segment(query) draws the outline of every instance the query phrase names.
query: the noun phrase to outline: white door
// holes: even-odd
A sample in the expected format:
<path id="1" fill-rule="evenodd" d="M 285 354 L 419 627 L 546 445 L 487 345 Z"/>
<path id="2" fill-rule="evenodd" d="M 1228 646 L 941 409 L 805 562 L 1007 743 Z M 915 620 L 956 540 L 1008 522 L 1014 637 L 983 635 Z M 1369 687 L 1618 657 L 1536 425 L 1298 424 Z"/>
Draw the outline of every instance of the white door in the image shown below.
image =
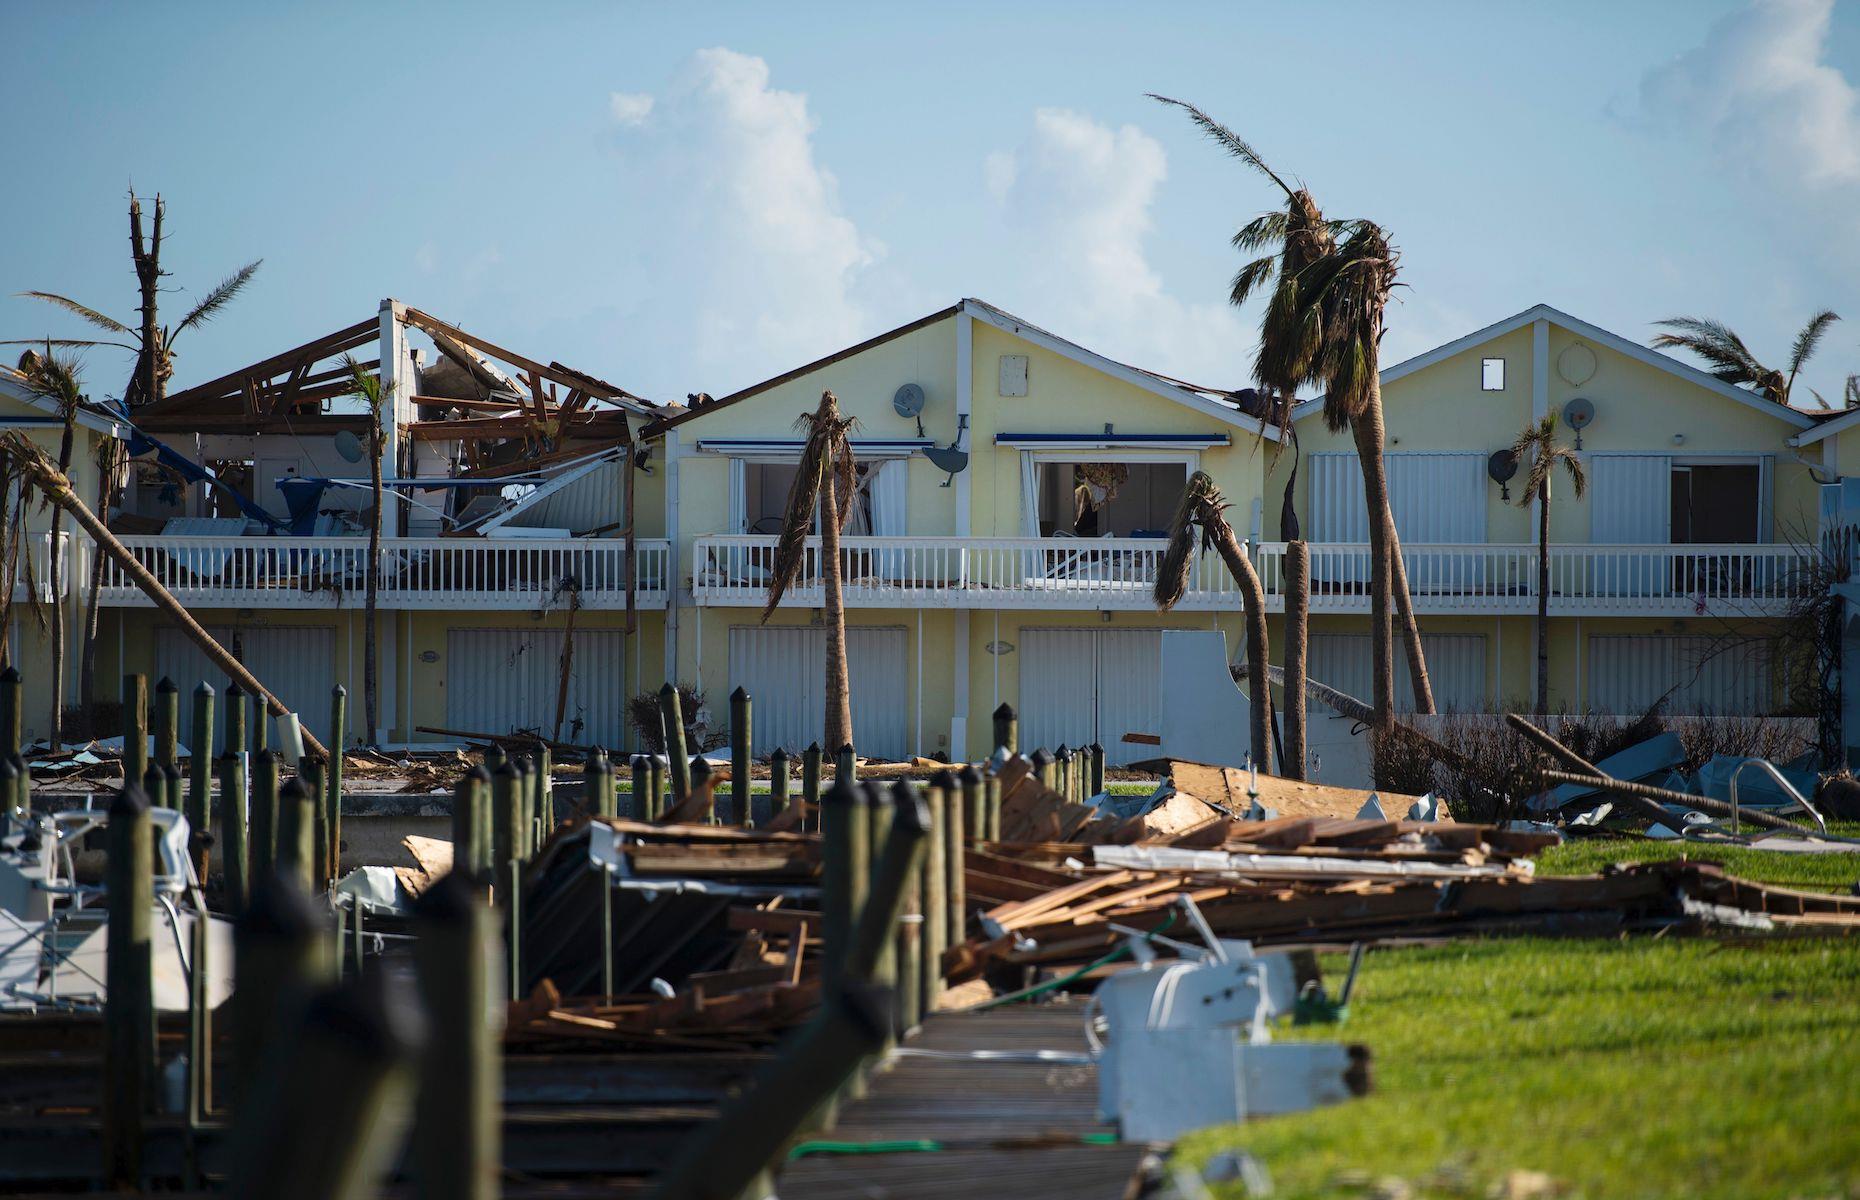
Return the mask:
<path id="1" fill-rule="evenodd" d="M 447 727 L 474 733 L 505 734 L 523 729 L 567 742 L 616 749 L 627 745 L 625 669 L 626 633 L 618 630 L 576 630 L 569 659 L 566 704 L 561 703 L 564 638 L 562 630 L 491 628 L 453 628 L 447 634 L 446 701 Z M 558 706 L 562 711 L 561 725 L 555 725 Z"/>
<path id="2" fill-rule="evenodd" d="M 1760 641 L 1743 643 L 1706 636 L 1666 635 L 1590 635 L 1588 647 L 1589 706 L 1597 711 L 1624 716 L 1638 715 L 1665 696 L 1665 712 L 1671 715 L 1715 714 L 1745 716 L 1765 713 L 1773 707 L 1769 645 Z"/>
<path id="3" fill-rule="evenodd" d="M 1487 582 L 1480 574 L 1490 568 L 1483 553 L 1414 553 L 1423 546 L 1476 545 L 1486 542 L 1486 486 L 1482 454 L 1395 452 L 1384 455 L 1394 522 L 1410 563 L 1410 592 L 1415 595 L 1449 593 Z M 1357 455 L 1347 452 L 1321 452 L 1310 455 L 1310 528 L 1304 531 L 1312 542 L 1367 544 L 1368 526 L 1361 469 Z M 1321 583 L 1366 583 L 1370 575 L 1366 555 L 1347 560 L 1324 554 Z"/>
<path id="4" fill-rule="evenodd" d="M 1124 741 L 1125 733 L 1159 734 L 1161 717 L 1161 631 L 1077 628 L 1023 629 L 1020 648 L 1020 723 L 1022 750 L 1075 748 L 1096 743 L 1104 748 L 1107 764 L 1120 766 L 1157 755 L 1154 745 Z"/>
<path id="5" fill-rule="evenodd" d="M 1423 633 L 1421 639 L 1437 711 L 1486 712 L 1491 710 L 1486 670 L 1486 640 L 1483 635 Z M 1371 638 L 1366 634 L 1312 634 L 1310 641 L 1308 678 L 1369 703 L 1373 701 L 1373 672 L 1370 654 Z M 1401 711 L 1413 710 L 1413 692 L 1406 656 L 1398 638 L 1394 648 L 1395 702 Z"/>
<path id="6" fill-rule="evenodd" d="M 1589 498 L 1592 542 L 1620 545 L 1665 545 L 1671 542 L 1672 462 L 1669 456 L 1597 454 L 1591 457 Z M 1587 581 L 1591 595 L 1627 597 L 1667 595 L 1671 590 L 1662 559 L 1640 554 L 1597 554 L 1591 567 L 1594 577 Z"/>
<path id="7" fill-rule="evenodd" d="M 208 627 L 207 632 L 235 655 L 264 686 L 273 692 L 319 740 L 327 740 L 334 675 L 334 629 L 330 627 L 263 626 L 242 628 Z M 224 695 L 230 682 L 185 633 L 171 626 L 156 629 L 155 679 L 150 681 L 150 694 L 161 677 L 172 679 L 181 691 L 182 743 L 193 747 L 193 691 L 203 679 L 216 691 L 215 725 L 217 732 L 209 753 L 220 753 L 225 725 Z M 359 697 L 350 697 L 349 729 L 358 729 Z M 257 704 L 248 704 L 248 722 L 260 715 Z"/>
<path id="8" fill-rule="evenodd" d="M 793 755 L 824 738 L 824 664 L 826 629 L 816 626 L 740 626 L 730 629 L 730 666 L 727 693 L 743 686 L 752 697 L 752 753 L 761 756 L 781 747 Z M 906 630 L 901 627 L 852 626 L 847 629 L 848 672 L 855 748 L 864 756 L 898 759 L 909 753 L 908 726 L 910 696 Z M 712 697 L 712 708 L 727 712 L 727 698 Z"/>

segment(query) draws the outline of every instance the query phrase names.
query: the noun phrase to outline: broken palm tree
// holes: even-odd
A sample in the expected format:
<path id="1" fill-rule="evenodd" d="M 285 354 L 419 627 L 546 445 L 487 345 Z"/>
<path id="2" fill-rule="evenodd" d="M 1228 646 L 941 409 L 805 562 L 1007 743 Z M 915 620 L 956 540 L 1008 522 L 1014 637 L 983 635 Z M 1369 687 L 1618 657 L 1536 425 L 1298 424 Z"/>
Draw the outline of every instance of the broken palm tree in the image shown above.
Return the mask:
<path id="1" fill-rule="evenodd" d="M 113 559 L 127 578 L 191 640 L 202 650 L 210 661 L 249 694 L 262 698 L 271 716 L 284 716 L 291 711 L 270 691 L 243 664 L 205 630 L 190 613 L 76 495 L 70 481 L 44 453 L 21 434 L 14 432 L 0 436 L 0 451 L 53 504 L 65 511 L 92 539 L 99 551 Z M 306 727 L 300 731 L 305 747 L 317 756 L 327 760 L 329 752 Z"/>
<path id="2" fill-rule="evenodd" d="M 839 539 L 849 515 L 856 482 L 856 463 L 848 435 L 855 419 L 841 416 L 834 393 L 824 390 L 817 410 L 798 417 L 795 428 L 807 434 L 774 554 L 767 599 L 762 616 L 764 624 L 777 608 L 784 593 L 802 576 L 806 563 L 807 541 L 817 513 L 821 528 L 819 562 L 823 588 L 823 612 L 826 628 L 824 742 L 833 752 L 852 745 L 852 734 Z"/>
<path id="3" fill-rule="evenodd" d="M 1209 474 L 1197 471 L 1189 480 L 1171 524 L 1167 549 L 1159 568 L 1154 588 L 1154 602 L 1163 612 L 1173 608 L 1187 592 L 1190 560 L 1196 549 L 1197 532 L 1203 552 L 1211 546 L 1219 554 L 1241 593 L 1245 608 L 1249 673 L 1250 752 L 1253 763 L 1269 771 L 1271 763 L 1271 695 L 1268 683 L 1269 637 L 1266 621 L 1264 592 L 1257 573 L 1224 516 L 1227 502 Z"/>
<path id="4" fill-rule="evenodd" d="M 1393 720 L 1393 684 L 1389 607 L 1393 590 L 1419 713 L 1434 712 L 1431 690 L 1395 529 L 1382 460 L 1383 431 L 1376 360 L 1383 310 L 1394 279 L 1395 257 L 1378 227 L 1367 221 L 1325 219 L 1309 189 L 1288 184 L 1243 138 L 1192 104 L 1151 93 L 1153 99 L 1183 109 L 1198 128 L 1225 151 L 1267 178 L 1286 195 L 1285 210 L 1263 213 L 1234 234 L 1233 245 L 1244 252 L 1267 251 L 1241 267 L 1231 285 L 1229 301 L 1239 307 L 1255 292 L 1272 286 L 1258 341 L 1254 377 L 1274 396 L 1290 399 L 1303 384 L 1324 384 L 1324 417 L 1333 433 L 1349 427 L 1358 444 L 1371 542 L 1372 631 L 1377 729 Z M 1290 429 L 1291 404 L 1285 403 L 1275 415 L 1282 434 Z"/>

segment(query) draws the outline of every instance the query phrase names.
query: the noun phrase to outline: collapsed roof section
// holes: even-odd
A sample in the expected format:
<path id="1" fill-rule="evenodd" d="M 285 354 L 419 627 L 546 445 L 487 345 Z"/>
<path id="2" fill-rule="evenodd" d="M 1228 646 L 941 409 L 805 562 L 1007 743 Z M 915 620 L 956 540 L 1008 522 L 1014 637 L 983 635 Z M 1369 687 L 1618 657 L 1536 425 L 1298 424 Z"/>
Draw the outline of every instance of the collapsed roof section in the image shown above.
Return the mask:
<path id="1" fill-rule="evenodd" d="M 664 414 L 662 408 L 620 387 L 554 361 L 545 363 L 505 348 L 411 306 L 384 300 L 380 314 L 169 396 L 137 412 L 137 425 L 152 432 L 245 434 L 361 432 L 368 424 L 366 413 L 335 403 L 355 393 L 343 356 L 353 356 L 365 370 L 384 379 L 399 425 L 413 441 L 522 440 L 547 452 L 560 450 L 569 439 L 631 442 L 628 414 L 649 418 Z M 438 353 L 431 365 L 418 364 L 406 350 L 409 332 L 422 333 Z"/>

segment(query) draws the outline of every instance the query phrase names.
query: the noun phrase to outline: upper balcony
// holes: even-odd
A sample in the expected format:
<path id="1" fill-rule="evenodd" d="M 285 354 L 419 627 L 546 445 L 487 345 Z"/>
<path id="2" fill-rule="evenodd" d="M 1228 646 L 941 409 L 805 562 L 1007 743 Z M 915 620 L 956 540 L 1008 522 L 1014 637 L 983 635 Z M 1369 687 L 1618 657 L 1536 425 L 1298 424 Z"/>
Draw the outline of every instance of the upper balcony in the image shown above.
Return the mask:
<path id="1" fill-rule="evenodd" d="M 377 572 L 378 606 L 391 609 L 496 610 L 530 609 L 565 603 L 577 592 L 582 609 L 611 610 L 626 608 L 627 558 L 624 538 L 383 538 Z M 361 606 L 367 585 L 368 541 L 357 537 L 197 537 L 125 536 L 120 539 L 165 587 L 187 606 L 230 608 L 346 608 Z M 671 556 L 666 540 L 637 539 L 633 565 L 638 609 L 662 609 L 666 605 Z M 139 606 L 151 603 L 113 560 L 106 563 L 101 602 L 115 606 Z"/>
<path id="2" fill-rule="evenodd" d="M 53 535 L 50 531 L 26 532 L 24 539 L 27 555 L 21 558 L 17 564 L 13 598 L 16 603 L 26 603 L 32 601 L 35 592 L 38 603 L 49 603 L 53 595 L 50 567 Z M 59 581 L 61 594 L 68 597 L 72 592 L 73 560 L 68 556 L 63 560 L 66 565 Z M 60 545 L 68 547 L 71 543 L 71 533 L 67 530 L 57 534 Z"/>
<path id="3" fill-rule="evenodd" d="M 1152 586 L 1167 543 L 1157 538 L 1070 538 L 848 537 L 841 539 L 843 594 L 847 607 L 1153 611 Z M 1549 611 L 1558 616 L 1782 616 L 1788 612 L 1803 583 L 1799 551 L 1787 545 L 1565 545 L 1551 546 Z M 1537 611 L 1538 553 L 1532 545 L 1404 545 L 1403 552 L 1415 609 L 1420 614 L 1530 615 Z M 753 607 L 764 603 L 776 539 L 765 535 L 699 537 L 694 545 L 693 594 L 700 606 Z M 1365 545 L 1311 543 L 1310 612 L 1369 612 L 1369 552 Z M 1239 592 L 1216 554 L 1191 559 L 1187 592 L 1177 608 L 1193 612 L 1239 608 Z M 1284 543 L 1263 543 L 1252 550 L 1271 612 L 1284 609 Z M 809 539 L 800 581 L 787 596 L 796 605 L 820 606 L 819 539 Z"/>

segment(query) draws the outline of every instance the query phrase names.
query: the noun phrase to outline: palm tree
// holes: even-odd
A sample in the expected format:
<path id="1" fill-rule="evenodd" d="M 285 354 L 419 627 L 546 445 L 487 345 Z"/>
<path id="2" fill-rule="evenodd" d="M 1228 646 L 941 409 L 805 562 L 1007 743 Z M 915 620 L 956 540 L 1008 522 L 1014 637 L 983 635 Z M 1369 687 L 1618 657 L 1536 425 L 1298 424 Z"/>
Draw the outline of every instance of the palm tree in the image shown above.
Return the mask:
<path id="1" fill-rule="evenodd" d="M 1264 592 L 1257 574 L 1223 514 L 1228 505 L 1212 477 L 1198 470 L 1188 481 L 1171 524 L 1167 548 L 1157 575 L 1152 596 L 1159 610 L 1169 611 L 1187 594 L 1190 559 L 1195 550 L 1198 531 L 1202 550 L 1212 547 L 1219 554 L 1243 596 L 1247 629 L 1248 683 L 1250 715 L 1250 751 L 1253 763 L 1262 770 L 1271 771 L 1271 698 L 1269 674 L 1269 638 L 1264 609 Z"/>
<path id="2" fill-rule="evenodd" d="M 90 733 L 95 734 L 93 716 L 96 697 L 96 649 L 100 620 L 100 597 L 108 558 L 94 549 L 82 623 L 79 680 L 79 707 L 93 727 Z M 114 438 L 104 438 L 97 443 L 97 460 L 99 471 L 97 511 L 107 516 L 118 494 L 118 480 L 126 460 L 124 443 Z"/>
<path id="3" fill-rule="evenodd" d="M 101 330 L 126 340 L 84 339 L 33 339 L 23 343 L 67 347 L 116 347 L 136 353 L 135 366 L 123 401 L 132 410 L 160 400 L 173 373 L 174 341 L 186 330 L 206 324 L 245 288 L 263 262 L 256 259 L 222 280 L 172 328 L 160 326 L 157 310 L 161 279 L 167 276 L 159 266 L 165 206 L 158 194 L 155 201 L 152 237 L 144 238 L 141 201 L 131 192 L 129 211 L 133 260 L 140 292 L 139 319 L 135 328 L 68 297 L 38 290 L 22 293 L 61 307 Z"/>
<path id="4" fill-rule="evenodd" d="M 852 735 L 839 540 L 850 513 L 856 481 L 856 462 L 848 434 L 856 420 L 841 415 L 834 393 L 827 389 L 814 413 L 802 413 L 795 425 L 806 437 L 775 550 L 762 622 L 766 622 L 779 605 L 783 593 L 799 579 L 805 565 L 806 545 L 817 512 L 821 531 L 820 567 L 824 590 L 823 610 L 827 632 L 825 672 L 825 745 L 835 751 L 852 743 Z"/>
<path id="5" fill-rule="evenodd" d="M 378 645 L 377 620 L 380 547 L 384 495 L 382 459 L 387 441 L 385 423 L 390 386 L 351 355 L 345 354 L 340 363 L 349 378 L 350 394 L 359 397 L 367 408 L 370 423 L 366 446 L 370 461 L 372 498 L 365 592 L 364 651 L 364 711 L 368 743 L 373 744 L 378 728 Z"/>
<path id="6" fill-rule="evenodd" d="M 1536 682 L 1535 713 L 1540 719 L 1548 713 L 1548 610 L 1550 587 L 1549 529 L 1553 479 L 1556 467 L 1561 465 L 1568 475 L 1575 497 L 1582 498 L 1586 489 L 1586 472 L 1578 453 L 1556 442 L 1557 415 L 1552 413 L 1520 433 L 1510 450 L 1515 459 L 1521 462 L 1531 455 L 1529 473 L 1516 502 L 1521 506 L 1538 505 L 1538 574 L 1536 632 L 1538 665 Z"/>
<path id="7" fill-rule="evenodd" d="M 1301 273 L 1300 320 L 1319 326 L 1319 352 L 1311 373 L 1327 387 L 1322 409 L 1327 426 L 1334 432 L 1350 428 L 1363 474 L 1370 540 L 1373 706 L 1380 731 L 1392 726 L 1394 709 L 1390 605 L 1396 544 L 1383 455 L 1384 423 L 1380 394 L 1379 349 L 1386 306 L 1397 276 L 1398 254 L 1380 227 L 1367 220 L 1353 222 L 1349 235 L 1332 253 L 1311 264 Z"/>
<path id="8" fill-rule="evenodd" d="M 1292 398 L 1299 386 L 1321 381 L 1327 328 L 1310 300 L 1311 268 L 1336 252 L 1338 238 L 1353 235 L 1365 222 L 1326 219 L 1307 189 L 1288 185 L 1245 140 L 1192 104 L 1153 94 L 1152 98 L 1183 109 L 1212 141 L 1271 180 L 1286 194 L 1286 210 L 1257 216 L 1233 236 L 1234 247 L 1248 254 L 1265 251 L 1239 268 L 1230 287 L 1230 301 L 1238 307 L 1256 292 L 1274 284 L 1262 322 L 1254 370 L 1255 378 L 1274 397 L 1273 421 L 1281 430 L 1281 446 L 1291 429 Z M 1391 590 L 1401 625 L 1418 712 L 1433 713 L 1432 688 L 1385 488 L 1371 486 L 1372 464 L 1361 455 L 1368 522 L 1372 530 L 1383 528 L 1391 567 L 1384 574 L 1388 591 L 1379 587 L 1371 605 L 1386 614 Z M 1387 724 L 1393 712 L 1393 681 L 1389 622 L 1375 619 L 1372 610 L 1372 647 L 1378 698 L 1386 693 L 1389 703 L 1375 705 Z M 1302 622 L 1308 594 L 1296 600 L 1288 596 L 1288 659 L 1305 660 L 1306 629 L 1293 624 L 1293 606 Z M 1308 587 L 1308 550 L 1287 543 L 1287 588 Z M 1327 425 L 1336 433 L 1350 423 L 1350 412 L 1327 397 L 1324 408 Z M 1288 721 L 1296 719 L 1299 744 L 1303 742 L 1303 690 L 1288 696 Z M 1380 403 L 1378 387 L 1374 470 L 1381 475 Z M 1380 510 L 1374 495 L 1379 491 L 1384 498 Z M 1294 770 L 1302 763 L 1302 754 L 1292 761 Z"/>
<path id="9" fill-rule="evenodd" d="M 30 392 L 55 404 L 61 419 L 61 435 L 57 465 L 60 473 L 68 473 L 74 450 L 77 416 L 85 400 L 79 379 L 79 370 L 74 360 L 55 358 L 49 345 L 42 356 L 29 351 L 19 361 Z M 50 612 L 52 695 L 49 735 L 50 748 L 55 751 L 62 749 L 65 669 L 67 644 L 63 576 L 64 556 L 59 545 L 64 525 L 64 509 L 52 506 L 48 560 L 52 600 Z"/>
<path id="10" fill-rule="evenodd" d="M 1777 404 L 1789 406 L 1796 377 L 1817 348 L 1828 328 L 1840 318 L 1833 311 L 1823 310 L 1813 315 L 1798 333 L 1791 348 L 1787 371 L 1765 367 L 1738 334 L 1718 320 L 1680 316 L 1655 323 L 1677 331 L 1654 336 L 1650 344 L 1657 349 L 1686 349 L 1707 362 L 1711 374 L 1724 382 L 1749 389 Z M 1823 409 L 1830 406 L 1818 393 L 1813 393 Z M 1849 396 L 1855 391 L 1854 381 L 1850 379 Z"/>

